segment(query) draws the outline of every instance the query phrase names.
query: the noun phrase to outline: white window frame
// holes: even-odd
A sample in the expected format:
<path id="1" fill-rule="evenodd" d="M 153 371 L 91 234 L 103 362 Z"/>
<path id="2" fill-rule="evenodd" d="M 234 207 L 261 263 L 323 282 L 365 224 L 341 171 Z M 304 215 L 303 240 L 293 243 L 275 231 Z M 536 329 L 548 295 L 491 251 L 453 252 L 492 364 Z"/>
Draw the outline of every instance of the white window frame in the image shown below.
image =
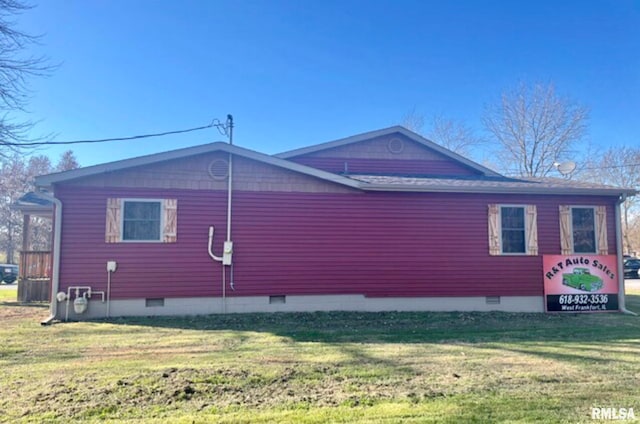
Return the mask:
<path id="1" fill-rule="evenodd" d="M 528 249 L 527 242 L 528 238 L 527 219 L 527 205 L 515 204 L 499 204 L 499 213 L 498 217 L 499 227 L 499 242 L 501 255 L 510 256 L 528 256 Z M 503 236 L 502 213 L 502 208 L 520 208 L 523 210 L 524 226 L 524 252 L 505 252 L 503 246 Z"/>
<path id="2" fill-rule="evenodd" d="M 596 214 L 597 210 L 596 206 L 590 205 L 570 205 L 570 227 L 571 247 L 573 254 L 585 254 L 598 255 L 599 238 L 598 240 L 597 222 L 596 221 L 598 218 Z M 591 209 L 593 212 L 593 218 L 594 248 L 594 252 L 576 252 L 575 249 L 574 233 L 573 222 L 573 209 Z"/>
<path id="3" fill-rule="evenodd" d="M 120 233 L 120 243 L 163 243 L 163 229 L 165 224 L 164 221 L 164 199 L 135 198 L 121 198 L 121 206 Z M 160 203 L 159 237 L 156 241 L 156 239 L 150 240 L 131 240 L 125 239 L 124 234 L 125 208 L 126 202 L 131 202 Z"/>

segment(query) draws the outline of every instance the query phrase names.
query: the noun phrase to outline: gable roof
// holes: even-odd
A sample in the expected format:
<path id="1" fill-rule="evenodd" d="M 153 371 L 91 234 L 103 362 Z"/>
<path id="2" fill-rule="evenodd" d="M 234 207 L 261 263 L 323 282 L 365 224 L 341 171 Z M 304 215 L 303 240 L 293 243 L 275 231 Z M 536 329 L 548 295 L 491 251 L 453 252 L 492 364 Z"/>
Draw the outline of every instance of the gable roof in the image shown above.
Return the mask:
<path id="1" fill-rule="evenodd" d="M 327 181 L 359 189 L 360 183 L 354 180 L 335 174 L 250 150 L 222 142 L 213 143 L 154 154 L 123 160 L 57 173 L 50 174 L 37 177 L 35 181 L 37 187 L 49 187 L 53 184 L 96 175 L 113 172 L 140 166 L 156 164 L 161 162 L 220 151 L 261 162 L 278 167 L 318 178 Z"/>
<path id="2" fill-rule="evenodd" d="M 441 146 L 434 142 L 425 138 L 420 135 L 401 126 L 392 126 L 392 127 L 364 133 L 328 142 L 284 152 L 274 155 L 280 158 L 287 159 L 320 151 L 343 146 L 375 138 L 399 133 L 411 140 L 427 148 L 435 151 L 450 159 L 460 163 L 485 175 L 490 176 L 502 176 L 502 175 Z"/>
<path id="3" fill-rule="evenodd" d="M 54 184 L 97 175 L 213 152 L 225 152 L 242 157 L 352 188 L 367 191 L 399 191 L 432 192 L 530 194 L 545 194 L 566 195 L 571 194 L 616 196 L 637 194 L 636 190 L 568 180 L 549 178 L 537 179 L 509 178 L 493 171 L 448 150 L 402 127 L 395 126 L 317 145 L 282 153 L 272 156 L 222 142 L 218 142 L 133 158 L 57 173 L 36 177 L 36 187 L 48 189 Z M 286 159 L 292 157 L 358 142 L 394 133 L 400 133 L 421 144 L 481 172 L 483 175 L 477 176 L 450 178 L 389 176 L 381 175 L 354 175 L 344 176 L 297 163 Z"/>

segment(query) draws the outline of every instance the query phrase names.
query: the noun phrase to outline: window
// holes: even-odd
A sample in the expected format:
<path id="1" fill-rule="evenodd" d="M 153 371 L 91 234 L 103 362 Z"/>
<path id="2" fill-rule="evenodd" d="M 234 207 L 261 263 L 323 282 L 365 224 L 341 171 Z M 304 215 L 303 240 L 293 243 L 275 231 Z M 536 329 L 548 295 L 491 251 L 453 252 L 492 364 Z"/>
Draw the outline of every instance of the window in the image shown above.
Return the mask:
<path id="1" fill-rule="evenodd" d="M 177 241 L 177 199 L 130 199 L 108 198 L 107 202 L 105 243 L 132 242 L 156 242 L 173 243 Z"/>
<path id="2" fill-rule="evenodd" d="M 122 224 L 122 240 L 127 241 L 160 241 L 161 217 L 161 201 L 134 201 L 124 200 L 124 210 Z"/>
<path id="3" fill-rule="evenodd" d="M 571 209 L 572 219 L 573 252 L 577 253 L 596 253 L 595 213 L 593 208 L 579 208 L 575 207 Z"/>
<path id="4" fill-rule="evenodd" d="M 501 205 L 491 204 L 489 207 L 489 255 L 506 255 L 515 254 L 538 255 L 537 227 L 537 209 L 535 205 Z"/>
<path id="5" fill-rule="evenodd" d="M 561 253 L 565 255 L 577 253 L 587 253 L 603 255 L 608 254 L 607 232 L 606 225 L 606 206 L 563 206 L 560 206 Z"/>
<path id="6" fill-rule="evenodd" d="M 525 242 L 525 214 L 524 207 L 511 207 L 503 206 L 500 208 L 501 212 L 501 239 L 502 253 L 526 253 Z"/>

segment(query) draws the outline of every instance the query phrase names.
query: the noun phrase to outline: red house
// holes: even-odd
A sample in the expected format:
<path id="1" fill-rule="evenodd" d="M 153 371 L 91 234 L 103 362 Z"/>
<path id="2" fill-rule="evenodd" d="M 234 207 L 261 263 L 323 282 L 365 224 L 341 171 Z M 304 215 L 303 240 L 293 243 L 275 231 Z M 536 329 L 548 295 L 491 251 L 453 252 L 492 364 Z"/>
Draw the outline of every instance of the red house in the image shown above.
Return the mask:
<path id="1" fill-rule="evenodd" d="M 111 316 L 199 314 L 234 312 L 343 310 L 463 310 L 544 311 L 542 255 L 578 254 L 617 255 L 620 264 L 619 203 L 635 191 L 560 179 L 525 180 L 505 177 L 400 127 L 393 127 L 271 156 L 224 143 L 215 143 L 42 176 L 35 183 L 50 194 L 55 204 L 51 319 L 81 319 Z"/>

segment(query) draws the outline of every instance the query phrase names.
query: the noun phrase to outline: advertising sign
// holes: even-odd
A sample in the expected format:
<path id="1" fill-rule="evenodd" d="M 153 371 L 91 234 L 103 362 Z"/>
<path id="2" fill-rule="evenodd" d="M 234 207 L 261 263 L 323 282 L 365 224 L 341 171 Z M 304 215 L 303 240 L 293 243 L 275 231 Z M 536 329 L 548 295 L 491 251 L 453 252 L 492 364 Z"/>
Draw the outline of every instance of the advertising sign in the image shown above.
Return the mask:
<path id="1" fill-rule="evenodd" d="M 547 312 L 581 312 L 618 311 L 618 284 L 617 259 L 615 255 L 543 255 L 543 262 L 545 306 Z"/>

